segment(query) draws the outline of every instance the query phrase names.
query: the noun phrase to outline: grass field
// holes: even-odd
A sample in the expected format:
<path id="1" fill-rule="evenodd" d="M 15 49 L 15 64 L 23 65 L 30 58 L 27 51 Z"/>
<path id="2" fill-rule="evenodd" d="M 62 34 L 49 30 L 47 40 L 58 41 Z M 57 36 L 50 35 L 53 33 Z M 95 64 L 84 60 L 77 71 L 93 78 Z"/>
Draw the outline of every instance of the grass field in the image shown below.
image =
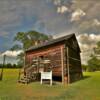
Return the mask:
<path id="1" fill-rule="evenodd" d="M 100 72 L 91 72 L 84 73 L 84 79 L 73 83 L 68 86 L 67 85 L 63 85 L 58 83 L 56 85 L 50 86 L 46 84 L 40 85 L 40 83 L 39 82 L 35 82 L 27 85 L 25 84 L 21 84 L 17 82 L 18 74 L 18 69 L 4 69 L 4 76 L 2 81 L 0 81 L 0 100 L 100 100 Z"/>

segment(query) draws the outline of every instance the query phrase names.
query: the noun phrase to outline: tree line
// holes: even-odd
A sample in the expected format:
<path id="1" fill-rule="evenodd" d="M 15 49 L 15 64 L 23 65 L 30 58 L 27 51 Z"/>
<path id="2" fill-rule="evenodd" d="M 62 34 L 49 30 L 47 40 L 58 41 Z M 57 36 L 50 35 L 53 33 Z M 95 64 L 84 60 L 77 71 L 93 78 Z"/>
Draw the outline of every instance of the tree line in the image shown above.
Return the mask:
<path id="1" fill-rule="evenodd" d="M 94 48 L 94 52 L 95 53 L 91 54 L 90 58 L 87 63 L 87 65 L 82 65 L 83 70 L 86 71 L 100 71 L 100 40 L 98 43 L 97 41 L 96 48 Z"/>
<path id="2" fill-rule="evenodd" d="M 22 68 L 22 66 L 18 64 L 14 64 L 8 63 L 6 64 L 2 65 L 4 64 L 0 64 L 0 68 Z"/>

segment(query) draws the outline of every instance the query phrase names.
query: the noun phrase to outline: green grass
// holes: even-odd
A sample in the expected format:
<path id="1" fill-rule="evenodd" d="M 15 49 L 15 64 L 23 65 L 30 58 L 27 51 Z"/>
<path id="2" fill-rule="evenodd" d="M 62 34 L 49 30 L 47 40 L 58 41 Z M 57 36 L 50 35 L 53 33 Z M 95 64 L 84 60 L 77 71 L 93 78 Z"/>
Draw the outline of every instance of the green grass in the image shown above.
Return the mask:
<path id="1" fill-rule="evenodd" d="M 26 85 L 27 84 L 21 84 L 17 82 L 18 74 L 18 69 L 4 69 L 4 76 L 2 81 L 0 81 L 0 100 L 100 100 L 100 72 L 90 72 L 84 73 L 85 78 L 84 79 L 73 83 L 68 86 L 67 85 L 63 85 L 58 83 L 56 85 L 50 86 L 46 84 L 41 85 L 40 82 L 34 82 L 30 84 Z"/>

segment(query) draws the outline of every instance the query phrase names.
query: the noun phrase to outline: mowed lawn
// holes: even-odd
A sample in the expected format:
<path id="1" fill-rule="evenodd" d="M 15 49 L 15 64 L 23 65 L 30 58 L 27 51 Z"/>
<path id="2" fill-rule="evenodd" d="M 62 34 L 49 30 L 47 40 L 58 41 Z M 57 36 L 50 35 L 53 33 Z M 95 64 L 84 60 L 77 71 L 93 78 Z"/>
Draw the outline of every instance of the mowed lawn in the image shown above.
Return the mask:
<path id="1" fill-rule="evenodd" d="M 34 82 L 27 85 L 28 84 L 22 84 L 17 82 L 18 76 L 18 69 L 4 69 L 4 76 L 2 81 L 0 81 L 0 100 L 100 100 L 100 72 L 90 72 L 84 73 L 84 79 L 73 83 L 68 86 L 67 85 L 63 85 L 60 83 L 56 83 L 55 85 L 51 86 L 50 86 L 47 84 L 45 84 L 41 85 L 40 82 Z"/>

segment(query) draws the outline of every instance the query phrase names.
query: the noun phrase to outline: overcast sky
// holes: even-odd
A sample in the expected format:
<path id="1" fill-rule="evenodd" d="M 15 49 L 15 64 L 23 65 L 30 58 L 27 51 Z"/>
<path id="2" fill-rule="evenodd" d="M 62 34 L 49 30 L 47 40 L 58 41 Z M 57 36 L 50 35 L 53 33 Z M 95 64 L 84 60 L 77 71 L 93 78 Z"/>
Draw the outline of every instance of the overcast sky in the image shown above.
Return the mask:
<path id="1" fill-rule="evenodd" d="M 25 31 L 34 30 L 48 34 L 54 35 L 55 34 L 64 34 L 66 35 L 70 33 L 76 33 L 77 36 L 82 49 L 83 50 L 89 47 L 89 46 L 93 47 L 94 46 L 96 42 L 100 40 L 100 13 L 99 15 L 100 7 L 100 0 L 0 0 L 0 52 L 3 52 L 7 50 L 12 47 L 13 43 L 13 39 L 17 32 L 21 31 Z"/>

